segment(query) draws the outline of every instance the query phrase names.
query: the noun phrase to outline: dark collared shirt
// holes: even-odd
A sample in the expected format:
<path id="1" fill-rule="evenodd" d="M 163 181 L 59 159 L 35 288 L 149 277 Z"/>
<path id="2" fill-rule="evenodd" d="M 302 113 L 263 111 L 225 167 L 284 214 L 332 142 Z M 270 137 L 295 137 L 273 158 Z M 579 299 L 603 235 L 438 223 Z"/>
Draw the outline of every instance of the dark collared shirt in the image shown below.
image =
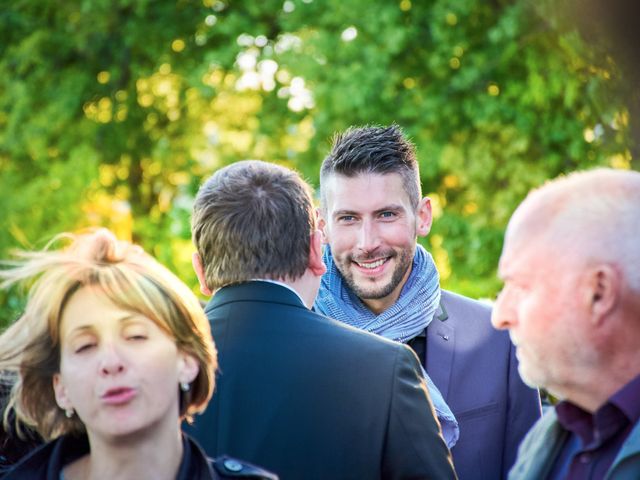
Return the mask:
<path id="1" fill-rule="evenodd" d="M 418 357 L 421 363 L 426 371 L 426 347 L 427 349 L 426 340 L 426 327 L 422 332 L 415 337 L 407 341 L 407 345 L 412 348 Z"/>
<path id="2" fill-rule="evenodd" d="M 593 415 L 568 401 L 560 402 L 556 407 L 559 423 L 570 433 L 556 460 L 548 479 L 553 480 L 559 479 L 576 480 L 590 480 L 603 479 L 629 434 L 640 418 L 640 374 L 617 392 L 602 406 Z"/>

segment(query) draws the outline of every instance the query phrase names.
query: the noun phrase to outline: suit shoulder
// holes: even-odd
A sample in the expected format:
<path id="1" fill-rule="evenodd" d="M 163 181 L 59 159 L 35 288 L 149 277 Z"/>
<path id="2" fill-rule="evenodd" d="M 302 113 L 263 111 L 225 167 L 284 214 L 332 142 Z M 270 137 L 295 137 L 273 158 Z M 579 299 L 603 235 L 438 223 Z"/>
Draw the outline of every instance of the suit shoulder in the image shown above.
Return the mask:
<path id="1" fill-rule="evenodd" d="M 278 476 L 262 468 L 246 462 L 227 456 L 221 456 L 211 461 L 213 467 L 221 480 L 232 479 L 269 480 L 278 480 Z"/>
<path id="2" fill-rule="evenodd" d="M 550 407 L 536 422 L 529 430 L 525 438 L 526 442 L 522 442 L 522 446 L 526 448 L 530 446 L 531 443 L 535 443 L 538 439 L 546 437 L 550 431 L 556 429 L 560 430 L 562 428 L 558 422 L 557 414 L 554 407 Z"/>
<path id="3" fill-rule="evenodd" d="M 464 311 L 469 315 L 477 315 L 490 316 L 492 308 L 492 304 L 487 301 L 476 300 L 447 290 L 441 290 L 441 303 L 447 310 Z"/>

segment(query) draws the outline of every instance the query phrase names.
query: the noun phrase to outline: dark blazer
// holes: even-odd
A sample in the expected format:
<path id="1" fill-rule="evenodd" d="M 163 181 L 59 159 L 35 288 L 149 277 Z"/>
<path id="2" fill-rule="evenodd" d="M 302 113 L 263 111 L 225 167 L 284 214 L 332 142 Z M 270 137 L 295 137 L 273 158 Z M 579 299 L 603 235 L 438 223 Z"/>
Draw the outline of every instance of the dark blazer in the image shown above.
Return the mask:
<path id="1" fill-rule="evenodd" d="M 490 323 L 491 308 L 483 303 L 442 290 L 441 305 L 427 331 L 426 370 L 443 395 L 459 423 L 460 437 L 452 452 L 455 467 L 460 480 L 495 480 L 506 478 L 510 467 L 514 464 L 518 446 L 527 432 L 541 415 L 539 392 L 524 385 L 518 373 L 514 347 L 507 332 L 495 330 Z"/>
<path id="2" fill-rule="evenodd" d="M 1 480 L 61 480 L 64 467 L 90 452 L 89 442 L 86 435 L 77 436 L 65 435 L 39 447 L 24 458 L 1 476 Z M 233 479 L 256 480 L 278 480 L 278 477 L 262 469 L 228 457 L 224 457 L 214 460 L 209 458 L 193 440 L 187 436 L 183 436 L 183 457 L 175 480 L 224 480 Z"/>
<path id="3" fill-rule="evenodd" d="M 19 437 L 16 430 L 15 421 L 15 412 L 12 410 L 8 412 L 8 429 L 0 421 L 0 475 L 4 472 L 9 469 L 23 457 L 44 443 L 43 439 L 31 428 L 23 424 L 21 426 L 24 438 Z M 8 384 L 0 384 L 0 416 L 4 416 L 12 385 Z"/>
<path id="4" fill-rule="evenodd" d="M 415 354 L 405 346 L 344 325 L 308 310 L 295 293 L 284 286 L 259 281 L 221 288 L 206 307 L 219 355 L 219 372 L 214 396 L 205 413 L 197 417 L 193 428 L 186 428 L 210 455 L 229 454 L 263 466 L 278 474 L 284 480 L 446 479 L 455 477 L 448 451 L 440 434 Z"/>

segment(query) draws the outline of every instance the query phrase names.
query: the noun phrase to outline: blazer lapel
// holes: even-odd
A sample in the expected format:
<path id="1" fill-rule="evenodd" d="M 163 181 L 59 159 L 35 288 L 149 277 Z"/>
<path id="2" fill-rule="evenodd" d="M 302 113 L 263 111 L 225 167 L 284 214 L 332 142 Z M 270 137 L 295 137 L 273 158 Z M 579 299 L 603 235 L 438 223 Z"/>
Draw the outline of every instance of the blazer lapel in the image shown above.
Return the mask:
<path id="1" fill-rule="evenodd" d="M 449 389 L 454 355 L 455 343 L 455 333 L 454 329 L 448 320 L 449 318 L 448 314 L 441 302 L 439 307 L 426 331 L 427 359 L 427 372 L 440 391 L 446 401 L 448 401 L 449 395 Z"/>
<path id="2" fill-rule="evenodd" d="M 551 408 L 531 429 L 520 445 L 518 457 L 515 464 L 510 471 L 509 478 L 524 480 L 536 480 L 548 477 L 555 463 L 557 457 L 569 434 L 560 426 L 554 408 Z"/>
<path id="3" fill-rule="evenodd" d="M 609 470 L 606 478 L 616 478 L 613 473 L 620 464 L 629 457 L 635 456 L 640 454 L 640 424 L 637 424 L 633 429 L 623 444 L 621 449 L 614 460 L 612 467 Z"/>

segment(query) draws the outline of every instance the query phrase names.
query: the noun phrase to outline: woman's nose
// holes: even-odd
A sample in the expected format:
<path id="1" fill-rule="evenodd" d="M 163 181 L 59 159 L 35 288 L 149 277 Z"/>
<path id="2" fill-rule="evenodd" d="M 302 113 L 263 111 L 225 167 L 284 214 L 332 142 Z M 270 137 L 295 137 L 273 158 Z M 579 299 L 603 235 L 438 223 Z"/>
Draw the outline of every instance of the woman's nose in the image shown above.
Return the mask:
<path id="1" fill-rule="evenodd" d="M 101 353 L 100 366 L 100 374 L 107 375 L 121 373 L 125 369 L 122 357 L 117 348 L 114 344 L 110 343 L 108 344 L 103 344 Z"/>

